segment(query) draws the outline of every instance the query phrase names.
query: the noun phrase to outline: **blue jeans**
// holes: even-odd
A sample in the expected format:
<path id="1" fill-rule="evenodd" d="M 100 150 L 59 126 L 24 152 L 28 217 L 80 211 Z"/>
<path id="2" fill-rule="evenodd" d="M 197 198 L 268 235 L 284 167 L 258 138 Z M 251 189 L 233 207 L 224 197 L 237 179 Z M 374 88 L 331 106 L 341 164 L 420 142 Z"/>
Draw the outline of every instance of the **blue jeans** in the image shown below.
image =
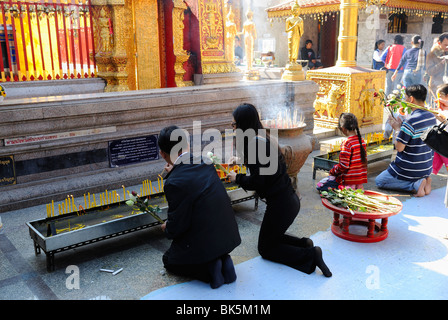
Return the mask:
<path id="1" fill-rule="evenodd" d="M 377 176 L 375 180 L 376 185 L 380 188 L 386 189 L 397 190 L 402 190 L 411 192 L 414 191 L 418 191 L 419 186 L 425 178 L 422 178 L 416 181 L 402 180 L 392 176 L 388 171 L 389 170 L 385 170 Z"/>
<path id="2" fill-rule="evenodd" d="M 389 71 L 391 70 L 387 71 L 386 76 L 385 90 L 386 98 L 390 93 L 391 95 L 392 91 L 397 89 L 397 85 L 401 84 L 402 76 L 403 76 L 403 72 L 398 72 L 396 77 L 394 82 L 391 78 L 394 73 L 394 71 Z"/>
<path id="3" fill-rule="evenodd" d="M 405 69 L 402 79 L 402 82 L 405 87 L 408 87 L 412 85 L 421 84 L 422 82 L 422 71 L 415 72 L 409 69 Z"/>

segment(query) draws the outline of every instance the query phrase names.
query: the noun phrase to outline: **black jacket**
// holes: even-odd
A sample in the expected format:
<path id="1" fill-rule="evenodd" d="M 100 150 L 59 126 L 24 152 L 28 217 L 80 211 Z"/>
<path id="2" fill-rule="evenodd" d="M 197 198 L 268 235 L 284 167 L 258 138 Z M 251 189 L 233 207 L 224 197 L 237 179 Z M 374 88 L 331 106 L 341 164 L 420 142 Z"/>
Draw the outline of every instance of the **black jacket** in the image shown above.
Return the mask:
<path id="1" fill-rule="evenodd" d="M 239 232 L 229 197 L 213 165 L 208 165 L 204 163 L 196 164 L 175 164 L 165 182 L 164 189 L 169 206 L 165 232 L 168 238 L 174 240 L 166 254 L 169 264 L 198 264 L 208 262 L 222 255 L 229 253 L 241 243 Z"/>
<path id="2" fill-rule="evenodd" d="M 262 198 L 272 198 L 281 195 L 285 195 L 289 196 L 293 190 L 292 184 L 288 175 L 285 162 L 280 150 L 277 151 L 277 156 L 274 160 L 274 153 L 271 159 L 270 154 L 272 148 L 277 148 L 277 146 L 272 144 L 267 140 L 263 138 L 256 138 L 249 143 L 256 143 L 257 157 L 256 155 L 255 161 L 251 161 L 249 156 L 249 160 L 245 161 L 246 165 L 249 170 L 250 175 L 240 174 L 236 175 L 236 183 L 246 190 L 254 190 Z M 261 164 L 267 161 L 260 161 L 260 155 L 258 152 L 260 144 L 267 144 L 260 150 L 266 150 L 266 156 L 275 163 Z M 260 174 L 260 169 L 269 167 L 274 164 L 273 174 Z M 246 155 L 248 151 L 248 148 L 246 148 Z"/>

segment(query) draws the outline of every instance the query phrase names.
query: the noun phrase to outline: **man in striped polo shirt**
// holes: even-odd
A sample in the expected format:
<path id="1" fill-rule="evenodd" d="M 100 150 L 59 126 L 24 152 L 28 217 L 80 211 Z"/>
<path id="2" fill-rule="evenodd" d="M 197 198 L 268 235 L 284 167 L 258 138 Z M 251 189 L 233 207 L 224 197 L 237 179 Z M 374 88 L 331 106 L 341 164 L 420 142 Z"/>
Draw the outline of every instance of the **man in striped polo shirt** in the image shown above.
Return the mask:
<path id="1" fill-rule="evenodd" d="M 412 114 L 403 122 L 399 119 L 390 119 L 390 124 L 398 133 L 395 144 L 397 152 L 396 158 L 385 171 L 378 175 L 375 181 L 377 186 L 385 189 L 402 190 L 412 192 L 416 192 L 415 196 L 420 197 L 427 195 L 431 192 L 431 180 L 430 176 L 432 171 L 433 152 L 420 138 L 421 134 L 428 128 L 434 126 L 436 122 L 435 116 L 430 112 L 412 107 Z M 405 89 L 406 101 L 423 107 L 427 92 L 425 86 L 420 85 L 413 85 Z"/>

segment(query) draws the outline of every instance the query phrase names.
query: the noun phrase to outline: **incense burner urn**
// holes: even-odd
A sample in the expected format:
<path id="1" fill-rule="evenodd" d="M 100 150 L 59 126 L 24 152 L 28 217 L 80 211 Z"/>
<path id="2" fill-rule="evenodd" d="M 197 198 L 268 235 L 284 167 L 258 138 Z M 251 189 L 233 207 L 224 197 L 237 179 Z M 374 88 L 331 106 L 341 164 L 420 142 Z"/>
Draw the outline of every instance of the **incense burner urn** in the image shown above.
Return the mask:
<path id="1" fill-rule="evenodd" d="M 290 177 L 293 188 L 297 191 L 297 176 L 309 155 L 313 150 L 313 141 L 310 136 L 306 135 L 303 131 L 307 124 L 302 124 L 298 126 L 290 128 L 278 128 L 278 139 L 280 148 L 284 156 L 289 177 Z M 266 129 L 270 131 L 267 127 Z"/>

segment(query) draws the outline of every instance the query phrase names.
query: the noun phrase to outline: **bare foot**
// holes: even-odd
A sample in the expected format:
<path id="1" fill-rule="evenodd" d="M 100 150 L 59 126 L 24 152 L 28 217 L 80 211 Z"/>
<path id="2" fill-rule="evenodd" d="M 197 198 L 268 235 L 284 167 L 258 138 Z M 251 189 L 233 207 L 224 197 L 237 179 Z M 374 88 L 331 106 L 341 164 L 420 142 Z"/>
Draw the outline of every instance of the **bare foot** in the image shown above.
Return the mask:
<path id="1" fill-rule="evenodd" d="M 431 185 L 432 179 L 431 177 L 427 177 L 426 180 L 426 186 L 424 187 L 425 195 L 429 195 L 431 193 L 432 189 Z"/>
<path id="2" fill-rule="evenodd" d="M 422 179 L 424 180 L 422 181 L 416 194 L 415 193 L 415 197 L 422 197 L 426 195 L 425 191 L 426 183 L 426 179 Z"/>

